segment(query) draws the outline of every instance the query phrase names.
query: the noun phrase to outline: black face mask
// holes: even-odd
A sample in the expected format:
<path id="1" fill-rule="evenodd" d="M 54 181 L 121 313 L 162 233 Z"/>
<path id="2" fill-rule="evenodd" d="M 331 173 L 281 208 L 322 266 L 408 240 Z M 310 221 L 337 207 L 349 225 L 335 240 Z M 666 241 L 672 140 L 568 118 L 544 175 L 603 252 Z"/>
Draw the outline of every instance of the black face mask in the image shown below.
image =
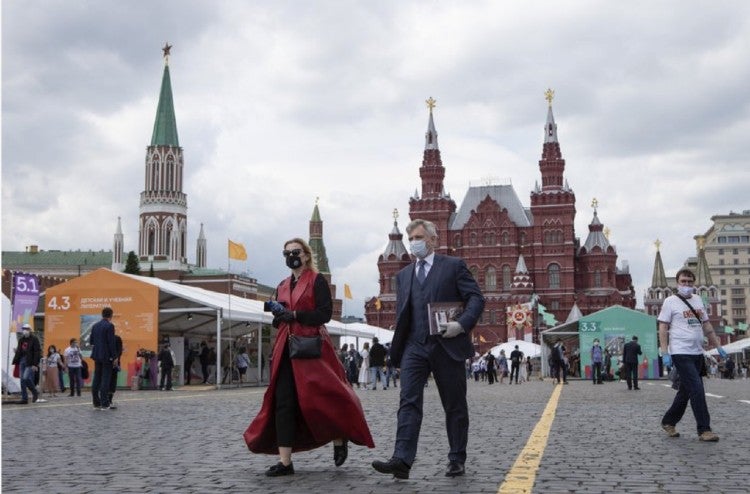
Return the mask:
<path id="1" fill-rule="evenodd" d="M 296 269 L 302 266 L 302 261 L 300 257 L 294 255 L 290 255 L 285 258 L 286 264 L 290 269 Z"/>

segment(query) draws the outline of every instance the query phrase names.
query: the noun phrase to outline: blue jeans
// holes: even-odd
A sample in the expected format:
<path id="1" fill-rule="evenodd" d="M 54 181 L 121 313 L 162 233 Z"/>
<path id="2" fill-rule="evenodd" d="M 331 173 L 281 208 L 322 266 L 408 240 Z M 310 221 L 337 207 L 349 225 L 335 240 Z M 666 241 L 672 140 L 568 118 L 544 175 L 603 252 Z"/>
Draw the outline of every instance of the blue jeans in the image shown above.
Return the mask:
<path id="1" fill-rule="evenodd" d="M 708 411 L 703 383 L 700 373 L 703 355 L 672 355 L 672 362 L 680 377 L 680 385 L 671 407 L 667 411 L 662 419 L 662 425 L 677 425 L 685 413 L 689 401 L 696 421 L 698 434 L 710 430 L 710 416 Z"/>
<path id="2" fill-rule="evenodd" d="M 21 398 L 24 402 L 28 400 L 28 394 L 27 390 L 31 390 L 34 400 L 39 396 L 34 382 L 35 378 L 35 372 L 32 367 L 26 364 L 25 360 L 21 360 L 19 364 L 19 372 L 21 377 L 20 381 L 21 393 Z"/>
<path id="3" fill-rule="evenodd" d="M 72 396 L 77 393 L 78 397 L 80 395 L 82 384 L 82 367 L 68 367 L 69 380 L 70 388 L 70 395 Z"/>
<path id="4" fill-rule="evenodd" d="M 382 367 L 378 366 L 373 366 L 369 368 L 370 380 L 372 383 L 372 388 L 373 390 L 377 389 L 377 382 L 376 378 L 380 376 L 381 387 L 386 388 L 389 386 L 385 380 L 384 372 L 382 371 Z"/>

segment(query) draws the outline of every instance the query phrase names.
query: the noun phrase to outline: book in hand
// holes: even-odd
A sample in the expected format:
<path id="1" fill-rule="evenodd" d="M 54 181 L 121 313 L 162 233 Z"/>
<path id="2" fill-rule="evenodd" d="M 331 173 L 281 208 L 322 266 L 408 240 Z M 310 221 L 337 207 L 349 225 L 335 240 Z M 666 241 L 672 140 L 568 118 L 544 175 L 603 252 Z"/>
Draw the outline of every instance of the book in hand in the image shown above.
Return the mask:
<path id="1" fill-rule="evenodd" d="M 436 303 L 431 303 L 427 305 L 428 312 L 430 335 L 441 335 L 445 330 L 445 326 L 448 322 L 457 321 L 463 311 L 463 304 L 459 302 L 438 302 Z"/>

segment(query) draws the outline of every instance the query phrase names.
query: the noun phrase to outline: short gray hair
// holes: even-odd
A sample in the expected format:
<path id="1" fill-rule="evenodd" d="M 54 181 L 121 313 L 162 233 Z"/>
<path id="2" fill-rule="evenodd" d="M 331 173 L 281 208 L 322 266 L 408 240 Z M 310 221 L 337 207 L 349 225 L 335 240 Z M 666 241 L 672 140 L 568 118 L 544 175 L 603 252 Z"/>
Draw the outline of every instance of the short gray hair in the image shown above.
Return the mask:
<path id="1" fill-rule="evenodd" d="M 429 237 L 437 237 L 437 231 L 436 227 L 434 223 L 427 220 L 419 219 L 415 219 L 409 223 L 406 227 L 407 234 L 409 234 L 418 227 L 421 226 L 425 229 L 426 232 Z"/>

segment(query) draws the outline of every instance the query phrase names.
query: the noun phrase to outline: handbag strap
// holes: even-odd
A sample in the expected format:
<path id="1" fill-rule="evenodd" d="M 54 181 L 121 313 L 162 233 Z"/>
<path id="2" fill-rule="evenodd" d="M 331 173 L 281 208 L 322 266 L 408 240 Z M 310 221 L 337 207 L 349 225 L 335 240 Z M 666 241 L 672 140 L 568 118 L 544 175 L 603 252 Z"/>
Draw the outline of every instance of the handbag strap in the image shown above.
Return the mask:
<path id="1" fill-rule="evenodd" d="M 698 313 L 688 301 L 688 300 L 681 295 L 680 294 L 676 294 L 678 298 L 680 298 L 687 306 L 692 312 L 701 324 L 703 323 L 699 314 Z"/>

